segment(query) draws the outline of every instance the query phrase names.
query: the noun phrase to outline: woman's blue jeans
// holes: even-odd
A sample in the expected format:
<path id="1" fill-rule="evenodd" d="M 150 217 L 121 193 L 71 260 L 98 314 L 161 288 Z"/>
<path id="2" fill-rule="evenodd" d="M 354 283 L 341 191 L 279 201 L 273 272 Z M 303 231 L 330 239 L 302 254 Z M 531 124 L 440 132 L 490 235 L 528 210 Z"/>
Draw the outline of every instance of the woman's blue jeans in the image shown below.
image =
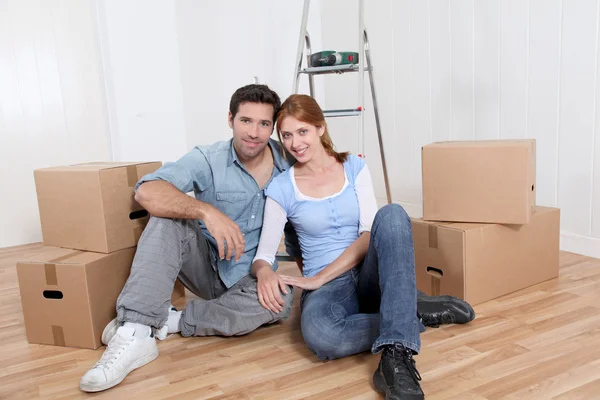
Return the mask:
<path id="1" fill-rule="evenodd" d="M 426 330 L 417 317 L 417 295 L 411 221 L 404 209 L 396 204 L 389 204 L 380 209 L 374 219 L 368 251 L 362 263 L 316 290 L 303 292 L 301 300 L 301 328 L 304 339 L 309 349 L 321 359 L 335 359 L 370 350 L 374 353 L 380 352 L 383 346 L 398 343 L 418 353 L 420 349 L 420 332 Z"/>

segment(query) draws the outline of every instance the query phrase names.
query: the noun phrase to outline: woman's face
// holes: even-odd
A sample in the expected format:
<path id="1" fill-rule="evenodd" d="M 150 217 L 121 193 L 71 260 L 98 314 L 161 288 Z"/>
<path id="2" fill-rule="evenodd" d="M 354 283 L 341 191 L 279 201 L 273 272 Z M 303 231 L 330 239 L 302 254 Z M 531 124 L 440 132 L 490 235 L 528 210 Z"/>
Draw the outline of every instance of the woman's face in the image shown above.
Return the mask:
<path id="1" fill-rule="evenodd" d="M 284 146 L 287 150 L 298 162 L 303 163 L 310 161 L 317 152 L 323 151 L 323 147 L 321 143 L 320 138 L 324 131 L 324 127 L 318 127 L 298 120 L 291 116 L 287 116 L 281 122 L 280 131 Z"/>

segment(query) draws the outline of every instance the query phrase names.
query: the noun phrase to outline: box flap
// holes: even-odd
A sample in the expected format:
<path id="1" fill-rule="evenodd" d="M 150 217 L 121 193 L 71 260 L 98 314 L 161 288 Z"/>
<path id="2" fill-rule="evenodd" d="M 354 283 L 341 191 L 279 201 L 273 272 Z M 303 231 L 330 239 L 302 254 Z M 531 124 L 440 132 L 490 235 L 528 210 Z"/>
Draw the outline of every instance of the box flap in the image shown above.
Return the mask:
<path id="1" fill-rule="evenodd" d="M 456 147 L 499 147 L 530 146 L 536 139 L 504 139 L 502 140 L 487 140 L 465 141 L 444 141 L 434 142 L 423 146 L 423 148 Z"/>
<path id="2" fill-rule="evenodd" d="M 56 264 L 86 264 L 100 259 L 106 257 L 106 254 L 81 251 L 79 250 L 68 249 L 49 246 L 45 246 L 41 252 L 32 255 L 20 261 L 22 263 L 41 263 L 45 264 L 49 263 Z"/>
<path id="3" fill-rule="evenodd" d="M 557 208 L 548 207 L 544 206 L 540 206 L 536 205 L 534 208 L 534 215 L 539 214 L 549 213 L 556 212 L 557 210 Z"/>
<path id="4" fill-rule="evenodd" d="M 487 227 L 494 224 L 478 223 L 445 223 L 441 225 L 445 228 L 458 230 L 466 232 L 468 231 L 485 229 Z"/>
<path id="5" fill-rule="evenodd" d="M 43 171 L 53 172 L 76 171 L 97 171 L 116 168 L 129 166 L 134 165 L 140 165 L 147 164 L 162 163 L 158 161 L 152 161 L 148 162 L 93 162 L 80 164 L 76 164 L 67 166 L 60 166 L 38 169 L 34 171 Z"/>
<path id="6" fill-rule="evenodd" d="M 474 223 L 460 223 L 454 222 L 432 221 L 426 221 L 420 218 L 412 218 L 413 223 L 418 223 L 428 225 L 434 225 L 440 227 L 462 231 L 466 231 L 478 229 L 481 229 L 490 224 Z"/>

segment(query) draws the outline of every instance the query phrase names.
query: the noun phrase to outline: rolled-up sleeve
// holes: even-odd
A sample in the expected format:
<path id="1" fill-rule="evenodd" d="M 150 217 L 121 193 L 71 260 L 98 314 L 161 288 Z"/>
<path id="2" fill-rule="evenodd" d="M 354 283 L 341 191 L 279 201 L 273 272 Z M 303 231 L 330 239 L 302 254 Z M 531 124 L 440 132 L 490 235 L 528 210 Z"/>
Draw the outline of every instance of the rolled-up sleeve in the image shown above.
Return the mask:
<path id="1" fill-rule="evenodd" d="M 137 183 L 134 189 L 136 192 L 140 185 L 145 182 L 159 180 L 167 181 L 184 193 L 193 191 L 198 192 L 202 192 L 212 184 L 212 172 L 206 156 L 201 147 L 196 147 L 175 162 L 170 162 L 166 163 L 160 168 L 154 172 L 143 176 Z"/>

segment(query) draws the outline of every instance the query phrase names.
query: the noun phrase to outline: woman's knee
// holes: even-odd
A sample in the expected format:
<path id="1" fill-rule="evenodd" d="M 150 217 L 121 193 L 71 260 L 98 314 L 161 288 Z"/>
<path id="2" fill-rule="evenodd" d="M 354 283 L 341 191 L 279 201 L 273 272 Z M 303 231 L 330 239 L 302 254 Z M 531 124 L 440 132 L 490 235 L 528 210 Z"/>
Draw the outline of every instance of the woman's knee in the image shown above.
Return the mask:
<path id="1" fill-rule="evenodd" d="M 381 208 L 377 212 L 373 223 L 374 227 L 385 226 L 389 227 L 394 226 L 408 228 L 412 228 L 412 223 L 410 218 L 407 213 L 403 207 L 397 204 L 388 204 Z"/>
<path id="2" fill-rule="evenodd" d="M 313 315 L 308 316 L 303 313 L 301 320 L 301 329 L 304 340 L 309 350 L 315 354 L 320 360 L 331 360 L 343 357 L 347 355 L 343 351 L 340 345 L 341 330 L 339 324 L 323 315 L 319 316 Z"/>

